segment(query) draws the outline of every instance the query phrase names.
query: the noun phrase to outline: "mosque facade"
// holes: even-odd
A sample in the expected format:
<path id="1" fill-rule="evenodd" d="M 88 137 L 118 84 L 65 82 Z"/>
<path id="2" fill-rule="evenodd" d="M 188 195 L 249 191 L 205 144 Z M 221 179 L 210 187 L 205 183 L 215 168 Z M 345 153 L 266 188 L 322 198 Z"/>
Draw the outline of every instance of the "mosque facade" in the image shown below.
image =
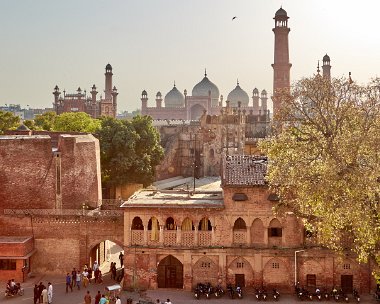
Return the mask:
<path id="1" fill-rule="evenodd" d="M 58 115 L 67 112 L 84 112 L 90 115 L 91 117 L 96 118 L 103 116 L 117 117 L 117 97 L 118 93 L 116 87 L 112 85 L 112 66 L 107 63 L 105 70 L 105 82 L 104 99 L 101 94 L 99 100 L 97 97 L 98 92 L 95 83 L 92 87 L 90 92 L 91 96 L 87 96 L 87 92 L 79 87 L 75 93 L 68 93 L 64 90 L 62 95 L 59 89 L 58 85 L 56 85 L 53 92 L 54 98 L 53 107 L 54 105 L 54 110 Z"/>

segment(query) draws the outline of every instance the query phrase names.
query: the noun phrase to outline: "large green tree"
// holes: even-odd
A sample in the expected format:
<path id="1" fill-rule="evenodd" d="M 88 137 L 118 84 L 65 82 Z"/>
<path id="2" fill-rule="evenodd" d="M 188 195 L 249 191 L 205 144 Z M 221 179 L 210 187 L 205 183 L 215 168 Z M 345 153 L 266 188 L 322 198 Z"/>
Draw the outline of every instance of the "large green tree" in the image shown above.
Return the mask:
<path id="1" fill-rule="evenodd" d="M 290 92 L 284 92 L 277 97 L 277 101 L 281 103 L 281 108 L 275 118 L 276 128 L 272 136 L 259 143 L 262 151 L 269 156 L 268 179 L 271 188 L 278 194 L 280 200 L 276 210 L 280 212 L 289 209 L 304 220 L 307 228 L 314 233 L 321 244 L 339 251 L 350 248 L 358 255 L 358 260 L 364 262 L 370 257 L 378 257 L 380 235 L 380 80 L 376 79 L 367 85 L 360 86 L 347 79 L 336 79 L 328 80 L 318 75 L 314 77 L 300 80 L 292 87 Z"/>
<path id="2" fill-rule="evenodd" d="M 19 126 L 20 122 L 20 118 L 12 113 L 11 112 L 3 111 L 0 110 L 0 134 L 2 134 L 7 130 L 15 129 Z"/>
<path id="3" fill-rule="evenodd" d="M 57 116 L 54 121 L 53 128 L 54 131 L 65 131 L 70 132 L 68 131 L 80 132 L 93 133 L 97 131 L 100 127 L 100 120 L 92 118 L 89 114 L 82 112 L 66 112 L 68 113 L 63 113 Z"/>
<path id="4" fill-rule="evenodd" d="M 163 157 L 163 149 L 160 145 L 159 134 L 152 125 L 152 119 L 147 116 L 136 116 L 131 121 L 125 120 L 118 120 L 108 117 L 102 119 L 101 126 L 97 134 L 100 142 L 102 171 L 102 180 L 109 186 L 119 185 L 130 182 L 135 182 L 144 184 L 145 186 L 149 184 L 153 181 L 155 173 L 155 166 L 158 165 Z"/>
<path id="5" fill-rule="evenodd" d="M 52 111 L 48 112 L 46 112 L 42 114 L 38 114 L 34 119 L 34 124 L 30 123 L 29 123 L 32 128 L 35 129 L 39 130 L 52 131 L 54 130 L 54 126 L 55 120 L 57 116 L 56 112 Z"/>

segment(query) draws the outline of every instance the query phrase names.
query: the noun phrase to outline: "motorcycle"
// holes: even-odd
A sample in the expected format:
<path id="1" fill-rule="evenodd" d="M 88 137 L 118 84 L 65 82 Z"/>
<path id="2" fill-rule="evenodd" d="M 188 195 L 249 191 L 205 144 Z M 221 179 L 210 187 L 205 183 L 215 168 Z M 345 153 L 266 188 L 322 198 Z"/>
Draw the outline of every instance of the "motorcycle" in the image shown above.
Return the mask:
<path id="1" fill-rule="evenodd" d="M 210 283 L 207 283 L 204 287 L 204 293 L 207 299 L 209 299 L 211 296 L 213 292 L 213 289 Z"/>
<path id="2" fill-rule="evenodd" d="M 280 297 L 280 294 L 278 290 L 277 289 L 273 289 L 273 299 L 276 301 L 278 301 Z"/>
<path id="3" fill-rule="evenodd" d="M 194 297 L 199 300 L 202 293 L 203 294 L 204 292 L 204 284 L 200 283 L 198 283 L 195 288 L 194 293 Z"/>
<path id="4" fill-rule="evenodd" d="M 315 295 L 315 297 L 319 300 L 317 301 L 321 301 L 322 300 L 322 296 L 321 292 L 319 288 L 316 288 Z"/>
<path id="5" fill-rule="evenodd" d="M 242 290 L 240 286 L 237 286 L 235 292 L 236 290 L 236 293 L 238 297 L 238 299 L 242 299 L 243 297 L 243 295 Z"/>
<path id="6" fill-rule="evenodd" d="M 353 295 L 357 302 L 360 302 L 360 296 L 357 290 L 355 288 L 353 291 Z"/>
<path id="7" fill-rule="evenodd" d="M 17 295 L 22 296 L 24 294 L 24 290 L 21 286 L 20 283 L 16 283 L 15 287 L 13 289 L 8 287 L 6 288 L 5 292 L 5 296 L 8 297 L 14 296 Z"/>
<path id="8" fill-rule="evenodd" d="M 216 298 L 217 298 L 221 297 L 224 293 L 224 291 L 222 287 L 218 284 L 215 288 L 215 290 L 214 294 Z"/>
<path id="9" fill-rule="evenodd" d="M 234 299 L 234 289 L 231 284 L 228 284 L 227 287 L 227 291 L 231 299 Z"/>

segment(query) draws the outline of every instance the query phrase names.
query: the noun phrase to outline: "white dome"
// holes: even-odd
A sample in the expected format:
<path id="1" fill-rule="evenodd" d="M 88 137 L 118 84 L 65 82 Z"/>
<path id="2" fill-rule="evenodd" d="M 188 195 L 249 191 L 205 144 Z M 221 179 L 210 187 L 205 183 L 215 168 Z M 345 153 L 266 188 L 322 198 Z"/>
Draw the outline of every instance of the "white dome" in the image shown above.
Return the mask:
<path id="1" fill-rule="evenodd" d="M 232 107 L 238 107 L 238 103 L 239 101 L 241 102 L 241 106 L 244 107 L 248 106 L 249 102 L 249 97 L 247 93 L 239 86 L 239 82 L 237 82 L 237 86 L 229 93 L 227 99 L 230 103 L 228 104 Z"/>
<path id="2" fill-rule="evenodd" d="M 207 78 L 207 75 L 205 71 L 205 77 L 199 83 L 195 85 L 192 91 L 192 96 L 209 96 L 209 91 L 211 91 L 211 99 L 217 101 L 219 98 L 219 91 L 218 87 Z"/>
<path id="3" fill-rule="evenodd" d="M 165 107 L 184 107 L 185 103 L 185 99 L 183 94 L 176 88 L 175 83 L 173 89 L 166 94 L 164 100 L 165 103 Z"/>

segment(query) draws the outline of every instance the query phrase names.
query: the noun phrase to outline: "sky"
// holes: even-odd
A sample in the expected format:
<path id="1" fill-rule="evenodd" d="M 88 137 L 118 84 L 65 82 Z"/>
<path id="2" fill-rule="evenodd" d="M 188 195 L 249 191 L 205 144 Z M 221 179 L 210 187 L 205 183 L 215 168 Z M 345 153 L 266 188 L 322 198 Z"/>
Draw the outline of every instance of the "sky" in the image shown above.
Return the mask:
<path id="1" fill-rule="evenodd" d="M 113 83 L 118 89 L 118 111 L 132 111 L 141 107 L 141 92 L 145 89 L 148 93 L 148 106 L 155 106 L 155 95 L 159 91 L 164 95 L 172 89 L 174 80 L 179 91 L 190 91 L 203 77 L 205 67 L 209 79 L 217 85 L 224 98 L 235 88 L 238 78 L 241 87 L 251 96 L 253 88 L 266 89 L 271 95 L 273 82 L 274 35 L 272 31 L 275 13 L 281 6 L 288 12 L 290 32 L 289 41 L 292 82 L 316 73 L 317 63 L 326 53 L 330 56 L 333 77 L 347 76 L 350 71 L 354 80 L 363 84 L 380 74 L 380 50 L 379 23 L 380 1 L 376 0 L 193 0 L 25 0 L 21 1 L 0 0 L 0 35 L 1 39 L 0 56 L 0 105 L 19 104 L 23 107 L 43 108 L 52 107 L 54 86 L 58 85 L 61 91 L 73 94 L 78 87 L 89 92 L 92 85 L 96 85 L 100 93 L 104 90 L 104 75 L 106 63 L 110 63 L 113 68 Z"/>

